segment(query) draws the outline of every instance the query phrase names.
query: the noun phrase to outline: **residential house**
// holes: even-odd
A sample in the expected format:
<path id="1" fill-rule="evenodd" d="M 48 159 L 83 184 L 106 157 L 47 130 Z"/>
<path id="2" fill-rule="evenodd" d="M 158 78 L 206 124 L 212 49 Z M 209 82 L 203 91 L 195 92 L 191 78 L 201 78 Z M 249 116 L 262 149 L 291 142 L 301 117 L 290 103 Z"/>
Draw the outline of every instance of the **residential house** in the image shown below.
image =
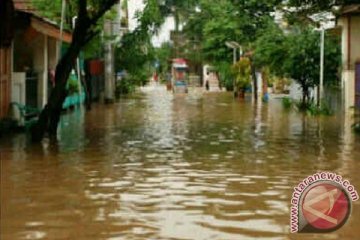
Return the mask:
<path id="1" fill-rule="evenodd" d="M 64 31 L 61 38 L 60 29 L 56 24 L 46 19 L 41 17 L 23 1 L 19 0 L 14 0 L 15 10 L 15 32 L 12 47 L 12 66 L 11 101 L 34 107 L 42 108 L 47 102 L 51 85 L 54 84 L 53 79 L 56 65 L 59 58 L 60 50 L 60 38 L 66 43 L 71 42 L 71 33 Z"/>
<path id="2" fill-rule="evenodd" d="M 341 33 L 342 37 L 342 57 L 343 61 L 342 68 L 342 83 L 344 95 L 345 108 L 348 109 L 351 107 L 355 107 L 360 109 L 360 4 L 356 4 L 343 7 L 339 15 L 338 14 L 337 25 L 342 29 Z"/>
<path id="3" fill-rule="evenodd" d="M 39 16 L 26 1 L 18 0 L 6 0 L 1 2 L 1 10 L 2 22 L 6 26 L 1 26 L 0 71 L 0 119 L 9 116 L 10 102 L 16 102 L 21 104 L 40 108 L 44 106 L 47 102 L 53 80 L 56 65 L 59 58 L 60 50 L 60 38 L 66 43 L 70 43 L 72 36 L 70 32 L 64 31 L 61 38 L 60 29 L 56 24 L 46 19 Z"/>

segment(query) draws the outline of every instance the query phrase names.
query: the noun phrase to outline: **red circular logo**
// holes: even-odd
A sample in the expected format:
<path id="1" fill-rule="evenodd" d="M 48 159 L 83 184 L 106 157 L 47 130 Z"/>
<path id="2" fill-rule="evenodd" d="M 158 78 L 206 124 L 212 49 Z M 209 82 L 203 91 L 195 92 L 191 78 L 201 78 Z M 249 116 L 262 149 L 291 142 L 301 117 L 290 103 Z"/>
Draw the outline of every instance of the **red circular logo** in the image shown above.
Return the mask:
<path id="1" fill-rule="evenodd" d="M 321 231 L 328 231 L 335 230 L 342 226 L 346 221 L 350 214 L 351 207 L 351 203 L 349 198 L 342 188 L 330 183 L 321 183 L 310 187 L 303 199 L 302 205 L 302 209 L 303 215 L 306 220 L 312 227 Z"/>

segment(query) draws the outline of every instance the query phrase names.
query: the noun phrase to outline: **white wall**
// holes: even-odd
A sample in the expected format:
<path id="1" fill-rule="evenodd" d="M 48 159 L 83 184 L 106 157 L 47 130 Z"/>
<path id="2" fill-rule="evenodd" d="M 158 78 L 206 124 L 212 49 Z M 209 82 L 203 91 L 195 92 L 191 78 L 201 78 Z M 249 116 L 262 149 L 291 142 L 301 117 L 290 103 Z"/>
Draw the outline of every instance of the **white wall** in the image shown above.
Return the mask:
<path id="1" fill-rule="evenodd" d="M 33 50 L 33 66 L 35 71 L 36 71 L 38 79 L 38 88 L 37 105 L 40 109 L 41 108 L 47 103 L 48 93 L 47 95 L 48 83 L 48 67 L 49 69 L 48 62 L 49 58 L 48 45 L 49 40 L 48 42 L 49 37 L 46 37 L 48 36 L 42 34 L 38 34 L 36 37 L 36 41 L 33 41 L 33 44 L 31 46 Z"/>
<path id="2" fill-rule="evenodd" d="M 294 80 L 293 80 L 289 88 L 289 97 L 295 100 L 301 100 L 302 98 L 302 90 L 300 85 Z M 315 101 L 316 99 L 316 93 L 315 89 L 310 89 L 310 98 L 314 98 Z"/>
<path id="3" fill-rule="evenodd" d="M 344 99 L 344 104 L 345 110 L 346 110 L 355 105 L 355 71 L 349 70 L 344 70 L 342 74 L 342 83 Z"/>
<path id="4" fill-rule="evenodd" d="M 349 50 L 348 46 L 349 26 L 348 28 L 349 20 L 347 17 L 342 17 L 338 19 L 338 25 L 342 27 L 342 58 L 343 62 L 342 83 L 344 102 L 344 106 L 346 110 L 355 105 L 355 73 L 354 69 L 355 67 L 355 63 L 360 60 L 360 16 L 352 16 L 351 19 L 350 36 L 351 34 L 351 47 Z M 348 57 L 350 52 L 350 67 L 348 62 Z"/>

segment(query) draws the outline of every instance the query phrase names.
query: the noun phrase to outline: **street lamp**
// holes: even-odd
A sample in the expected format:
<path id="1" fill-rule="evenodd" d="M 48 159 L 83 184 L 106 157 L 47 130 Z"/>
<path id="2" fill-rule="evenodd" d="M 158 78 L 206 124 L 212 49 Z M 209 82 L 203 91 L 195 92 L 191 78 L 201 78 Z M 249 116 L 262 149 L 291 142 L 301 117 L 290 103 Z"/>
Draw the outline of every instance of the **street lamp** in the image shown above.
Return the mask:
<path id="1" fill-rule="evenodd" d="M 236 50 L 239 49 L 239 54 L 241 58 L 242 54 L 242 46 L 238 43 L 234 41 L 228 41 L 224 43 L 226 44 L 225 45 L 230 48 L 233 49 L 233 63 L 235 64 L 237 60 L 237 55 Z"/>
<path id="2" fill-rule="evenodd" d="M 325 47 L 325 31 L 326 31 L 335 27 L 334 20 L 333 22 L 333 17 L 328 15 L 328 14 L 323 15 L 323 14 L 318 15 L 320 16 L 315 17 L 315 20 L 319 20 L 319 25 L 321 26 L 317 29 L 320 33 L 320 71 L 319 84 L 317 96 L 317 103 L 319 107 L 321 107 L 324 94 L 324 63 L 325 59 L 324 55 Z"/>
<path id="3" fill-rule="evenodd" d="M 228 47 L 232 49 L 233 49 L 233 64 L 235 65 L 237 61 L 237 49 L 239 49 L 239 57 L 243 56 L 242 55 L 242 46 L 238 43 L 234 41 L 227 41 L 226 40 L 225 45 Z M 233 81 L 234 96 L 236 96 L 235 79 Z"/>

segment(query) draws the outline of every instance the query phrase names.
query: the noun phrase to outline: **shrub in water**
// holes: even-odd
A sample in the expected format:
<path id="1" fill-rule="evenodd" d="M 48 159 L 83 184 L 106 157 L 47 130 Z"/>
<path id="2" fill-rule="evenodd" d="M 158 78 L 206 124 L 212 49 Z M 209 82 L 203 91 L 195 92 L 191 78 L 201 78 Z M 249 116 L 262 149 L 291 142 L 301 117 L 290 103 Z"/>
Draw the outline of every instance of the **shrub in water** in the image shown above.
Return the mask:
<path id="1" fill-rule="evenodd" d="M 289 97 L 284 97 L 282 100 L 282 104 L 285 109 L 289 109 L 292 108 L 293 104 L 293 103 L 292 99 L 288 98 Z"/>
<path id="2" fill-rule="evenodd" d="M 354 124 L 353 127 L 353 128 L 356 133 L 360 134 L 360 122 L 358 122 Z"/>
<path id="3" fill-rule="evenodd" d="M 313 101 L 306 103 L 301 102 L 297 102 L 296 107 L 297 105 L 298 110 L 302 112 L 306 112 L 311 115 L 314 116 L 321 115 L 330 116 L 334 114 L 332 110 L 326 103 L 322 103 L 322 106 L 320 107 Z"/>

